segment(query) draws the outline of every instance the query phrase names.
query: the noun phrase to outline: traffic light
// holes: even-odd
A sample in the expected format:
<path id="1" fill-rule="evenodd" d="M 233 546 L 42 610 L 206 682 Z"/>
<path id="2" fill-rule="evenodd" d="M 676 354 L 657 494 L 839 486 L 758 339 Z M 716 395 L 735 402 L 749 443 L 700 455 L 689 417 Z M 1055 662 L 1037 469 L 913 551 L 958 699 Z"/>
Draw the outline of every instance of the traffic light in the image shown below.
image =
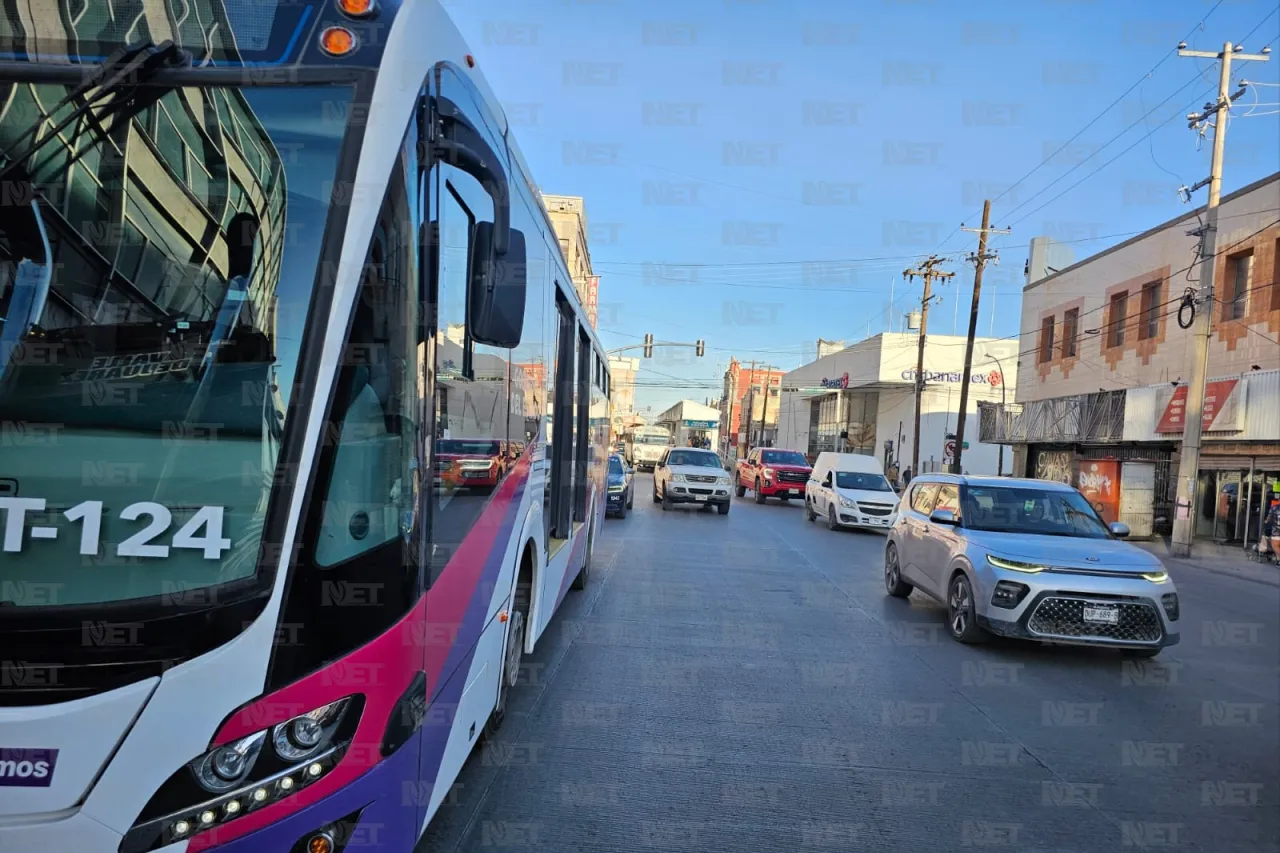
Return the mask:
<path id="1" fill-rule="evenodd" d="M 696 355 L 700 357 L 704 356 L 705 348 L 705 341 L 700 339 L 696 341 Z"/>
<path id="2" fill-rule="evenodd" d="M 646 333 L 644 340 L 644 357 L 648 358 L 652 357 L 654 338 L 652 333 Z"/>

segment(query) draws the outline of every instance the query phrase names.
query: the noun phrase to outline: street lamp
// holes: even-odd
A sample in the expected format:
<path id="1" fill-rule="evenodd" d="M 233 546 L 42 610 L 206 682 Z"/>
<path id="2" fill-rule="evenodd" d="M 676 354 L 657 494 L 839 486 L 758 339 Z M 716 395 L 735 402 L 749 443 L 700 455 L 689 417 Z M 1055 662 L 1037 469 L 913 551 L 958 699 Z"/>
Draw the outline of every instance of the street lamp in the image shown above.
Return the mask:
<path id="1" fill-rule="evenodd" d="M 1005 372 L 999 359 L 987 352 L 987 358 L 995 362 L 1000 371 L 1001 377 L 1000 387 L 1001 387 L 1002 398 L 1001 419 L 1003 420 L 1006 416 L 1005 408 L 1006 404 L 1006 393 Z M 1004 444 L 1002 442 L 998 444 L 998 476 L 1003 476 L 1003 452 Z"/>

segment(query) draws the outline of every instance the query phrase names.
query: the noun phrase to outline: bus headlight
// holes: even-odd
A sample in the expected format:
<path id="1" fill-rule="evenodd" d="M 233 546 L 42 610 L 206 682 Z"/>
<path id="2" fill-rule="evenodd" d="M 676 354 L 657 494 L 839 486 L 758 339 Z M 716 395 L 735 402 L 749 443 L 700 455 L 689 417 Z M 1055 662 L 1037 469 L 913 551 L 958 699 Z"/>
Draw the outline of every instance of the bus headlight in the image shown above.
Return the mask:
<path id="1" fill-rule="evenodd" d="M 144 853 L 183 841 L 202 831 L 224 824 L 281 800 L 318 781 L 340 763 L 356 731 L 363 704 L 362 696 L 348 696 L 309 712 L 207 751 L 172 774 L 149 801 L 120 845 L 119 853 Z"/>

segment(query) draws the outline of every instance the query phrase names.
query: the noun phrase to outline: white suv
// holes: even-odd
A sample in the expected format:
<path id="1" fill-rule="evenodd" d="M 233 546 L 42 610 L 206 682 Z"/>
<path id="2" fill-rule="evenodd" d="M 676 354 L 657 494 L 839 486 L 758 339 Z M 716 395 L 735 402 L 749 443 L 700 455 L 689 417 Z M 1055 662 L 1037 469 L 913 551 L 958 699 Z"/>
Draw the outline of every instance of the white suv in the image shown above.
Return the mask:
<path id="1" fill-rule="evenodd" d="M 711 450 L 688 448 L 668 448 L 655 467 L 653 500 L 666 511 L 678 503 L 695 503 L 701 506 L 715 505 L 720 515 L 728 515 L 731 503 L 731 478 L 718 454 Z"/>

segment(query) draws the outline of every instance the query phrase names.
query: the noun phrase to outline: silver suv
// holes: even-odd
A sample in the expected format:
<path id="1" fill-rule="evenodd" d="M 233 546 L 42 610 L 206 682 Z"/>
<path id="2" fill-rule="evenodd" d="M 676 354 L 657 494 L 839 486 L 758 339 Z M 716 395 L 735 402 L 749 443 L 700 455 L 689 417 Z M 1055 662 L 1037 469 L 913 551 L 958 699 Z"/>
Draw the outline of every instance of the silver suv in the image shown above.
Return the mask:
<path id="1" fill-rule="evenodd" d="M 946 605 L 948 631 L 964 644 L 979 641 L 987 633 L 1054 643 L 1113 646 L 1145 658 L 1178 641 L 1179 600 L 1175 586 L 1158 558 L 1122 540 L 1130 531 L 1120 522 L 1108 526 L 1080 493 L 1066 484 L 1037 480 L 945 475 L 921 475 L 912 480 L 886 545 L 884 577 L 888 595 L 906 599 L 915 588 Z"/>

